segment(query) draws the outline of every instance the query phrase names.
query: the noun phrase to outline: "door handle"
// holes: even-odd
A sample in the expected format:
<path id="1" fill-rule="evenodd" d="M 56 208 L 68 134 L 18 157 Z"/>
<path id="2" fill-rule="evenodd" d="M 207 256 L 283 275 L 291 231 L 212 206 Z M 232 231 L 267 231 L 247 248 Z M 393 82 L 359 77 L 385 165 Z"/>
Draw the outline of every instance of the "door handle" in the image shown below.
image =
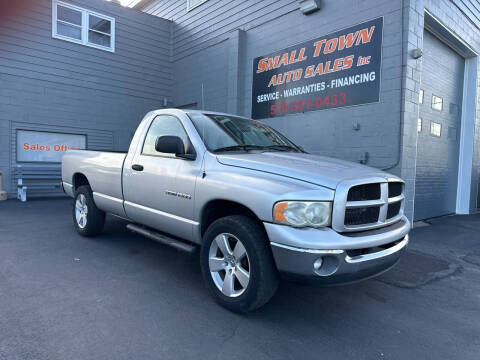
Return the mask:
<path id="1" fill-rule="evenodd" d="M 144 167 L 143 166 L 138 164 L 135 164 L 131 166 L 132 170 L 137 171 L 143 171 Z"/>

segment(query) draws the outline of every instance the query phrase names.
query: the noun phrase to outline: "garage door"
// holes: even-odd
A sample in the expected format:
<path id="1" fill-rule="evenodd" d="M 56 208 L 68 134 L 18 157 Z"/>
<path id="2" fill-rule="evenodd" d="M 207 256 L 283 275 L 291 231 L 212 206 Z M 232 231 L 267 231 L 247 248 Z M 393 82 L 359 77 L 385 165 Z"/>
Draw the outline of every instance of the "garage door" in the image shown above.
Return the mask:
<path id="1" fill-rule="evenodd" d="M 456 209 L 456 199 L 458 171 L 461 108 L 464 68 L 464 59 L 429 32 L 424 31 L 424 40 L 421 87 L 420 94 L 420 107 L 418 123 L 418 133 L 415 202 L 414 216 L 416 220 L 454 213 Z"/>

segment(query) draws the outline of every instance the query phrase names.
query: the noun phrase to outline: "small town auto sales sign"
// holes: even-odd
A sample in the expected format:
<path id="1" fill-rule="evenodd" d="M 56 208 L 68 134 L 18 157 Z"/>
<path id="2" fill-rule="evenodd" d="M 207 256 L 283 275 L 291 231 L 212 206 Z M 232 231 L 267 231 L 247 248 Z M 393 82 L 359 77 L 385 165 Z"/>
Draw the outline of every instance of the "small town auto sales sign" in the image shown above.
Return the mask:
<path id="1" fill-rule="evenodd" d="M 260 57 L 254 59 L 253 76 L 252 103 L 252 118 L 257 119 L 280 116 L 289 114 L 370 103 L 379 101 L 382 38 L 383 28 L 383 16 L 370 21 Z"/>

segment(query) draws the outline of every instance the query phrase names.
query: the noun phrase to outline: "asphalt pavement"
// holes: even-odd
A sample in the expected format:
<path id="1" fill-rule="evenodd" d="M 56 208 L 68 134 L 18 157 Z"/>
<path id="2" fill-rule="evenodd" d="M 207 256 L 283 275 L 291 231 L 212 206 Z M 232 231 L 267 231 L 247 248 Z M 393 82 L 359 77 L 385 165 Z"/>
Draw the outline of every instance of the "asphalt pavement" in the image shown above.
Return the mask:
<path id="1" fill-rule="evenodd" d="M 22 203 L 12 200 L 0 203 L 0 360 L 51 359 L 143 359 L 246 359 L 250 360 L 273 359 L 480 359 L 480 215 L 450 216 L 430 220 L 413 230 L 408 251 L 396 267 L 380 277 L 352 285 L 326 288 L 283 282 L 271 302 L 261 309 L 248 315 L 234 314 L 218 306 L 209 296 L 203 284 L 197 256 L 188 255 L 128 232 L 124 221 L 109 216 L 103 236 L 87 239 L 77 235 L 72 224 L 71 199 L 43 199 Z"/>

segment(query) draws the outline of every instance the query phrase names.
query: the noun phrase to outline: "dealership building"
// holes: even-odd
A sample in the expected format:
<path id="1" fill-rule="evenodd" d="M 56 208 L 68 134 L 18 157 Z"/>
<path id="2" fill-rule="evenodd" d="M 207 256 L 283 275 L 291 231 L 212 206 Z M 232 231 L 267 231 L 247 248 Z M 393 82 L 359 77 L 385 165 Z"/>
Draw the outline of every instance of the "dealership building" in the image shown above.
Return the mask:
<path id="1" fill-rule="evenodd" d="M 211 110 L 251 117 L 275 128 L 309 152 L 358 162 L 399 175 L 405 180 L 405 212 L 410 218 L 418 220 L 448 214 L 466 214 L 476 211 L 479 203 L 480 137 L 478 102 L 478 80 L 480 45 L 480 2 L 473 0 L 292 0 L 235 1 L 215 0 L 5 0 L 0 3 L 0 170 L 3 174 L 3 186 L 10 197 L 16 198 L 19 181 L 27 186 L 28 197 L 60 194 L 59 182 L 61 157 L 66 149 L 126 150 L 135 130 L 145 113 L 153 109 L 172 107 Z"/>

